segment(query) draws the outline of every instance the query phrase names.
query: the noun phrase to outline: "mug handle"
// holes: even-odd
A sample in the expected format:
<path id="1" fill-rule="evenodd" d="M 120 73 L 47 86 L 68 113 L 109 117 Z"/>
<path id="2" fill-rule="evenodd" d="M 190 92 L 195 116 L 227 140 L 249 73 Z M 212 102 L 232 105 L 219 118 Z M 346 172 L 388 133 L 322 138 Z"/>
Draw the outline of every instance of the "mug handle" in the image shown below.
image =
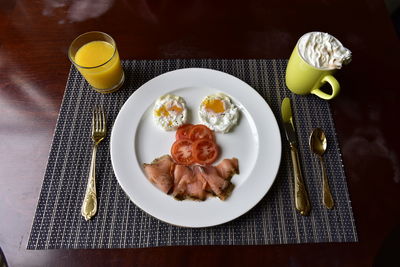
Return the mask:
<path id="1" fill-rule="evenodd" d="M 330 95 L 322 91 L 318 88 L 311 91 L 311 93 L 316 95 L 321 98 L 327 100 L 329 100 L 333 98 L 338 94 L 340 90 L 340 86 L 337 80 L 331 75 L 327 75 L 323 77 L 321 81 L 323 84 L 327 82 L 331 85 L 332 90 L 332 94 L 330 94 Z"/>

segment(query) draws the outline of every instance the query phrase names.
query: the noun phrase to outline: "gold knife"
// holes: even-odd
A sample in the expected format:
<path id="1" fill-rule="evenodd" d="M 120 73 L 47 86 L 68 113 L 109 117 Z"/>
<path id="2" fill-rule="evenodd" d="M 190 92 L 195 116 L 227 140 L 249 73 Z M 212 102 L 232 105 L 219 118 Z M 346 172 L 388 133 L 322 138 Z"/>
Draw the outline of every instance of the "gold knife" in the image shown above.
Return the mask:
<path id="1" fill-rule="evenodd" d="M 292 163 L 293 166 L 294 178 L 295 208 L 303 215 L 308 215 L 311 209 L 309 200 L 307 192 L 304 183 L 301 171 L 298 150 L 297 140 L 294 126 L 290 98 L 284 98 L 281 105 L 281 114 L 286 135 L 288 141 L 290 146 Z"/>

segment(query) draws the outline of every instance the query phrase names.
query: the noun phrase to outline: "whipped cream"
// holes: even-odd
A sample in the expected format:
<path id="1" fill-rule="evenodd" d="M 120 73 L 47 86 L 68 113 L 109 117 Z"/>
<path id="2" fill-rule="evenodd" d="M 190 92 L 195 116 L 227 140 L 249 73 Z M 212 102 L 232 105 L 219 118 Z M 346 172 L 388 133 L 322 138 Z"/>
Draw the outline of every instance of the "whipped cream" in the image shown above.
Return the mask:
<path id="1" fill-rule="evenodd" d="M 302 36 L 298 42 L 298 46 L 299 52 L 302 58 L 308 63 L 314 67 L 322 69 L 340 69 L 343 64 L 348 64 L 351 60 L 351 51 L 343 46 L 340 41 L 331 35 L 327 33 L 319 32 L 311 32 Z"/>

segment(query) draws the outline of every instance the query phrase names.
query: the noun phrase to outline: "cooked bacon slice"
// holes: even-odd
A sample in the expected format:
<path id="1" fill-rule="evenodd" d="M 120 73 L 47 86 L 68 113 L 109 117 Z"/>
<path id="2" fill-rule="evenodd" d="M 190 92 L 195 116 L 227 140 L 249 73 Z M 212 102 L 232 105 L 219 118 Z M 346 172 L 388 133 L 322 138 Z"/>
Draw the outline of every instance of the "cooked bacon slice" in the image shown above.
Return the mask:
<path id="1" fill-rule="evenodd" d="M 230 181 L 226 180 L 220 176 L 219 175 L 215 166 L 195 166 L 194 169 L 195 173 L 199 173 L 207 182 L 215 195 L 217 195 L 220 199 L 225 200 L 229 195 L 233 188 L 233 184 Z"/>
<path id="2" fill-rule="evenodd" d="M 163 156 L 156 159 L 150 164 L 143 164 L 145 174 L 150 182 L 151 182 L 156 186 L 163 192 L 168 194 L 174 185 L 174 180 L 173 175 L 174 165 L 175 165 L 172 159 L 168 154 Z"/>
<path id="3" fill-rule="evenodd" d="M 220 162 L 216 167 L 219 176 L 227 180 L 230 180 L 234 174 L 239 174 L 238 160 L 237 158 L 233 158 L 231 159 L 225 159 Z"/>

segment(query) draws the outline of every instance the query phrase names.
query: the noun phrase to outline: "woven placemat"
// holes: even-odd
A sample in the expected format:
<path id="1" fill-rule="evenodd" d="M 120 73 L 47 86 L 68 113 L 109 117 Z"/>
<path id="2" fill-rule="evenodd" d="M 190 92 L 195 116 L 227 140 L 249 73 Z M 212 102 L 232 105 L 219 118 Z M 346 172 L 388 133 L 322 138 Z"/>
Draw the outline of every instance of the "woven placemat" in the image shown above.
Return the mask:
<path id="1" fill-rule="evenodd" d="M 74 67 L 71 68 L 56 128 L 45 175 L 27 248 L 33 249 L 80 248 L 120 248 L 189 245 L 250 245 L 329 242 L 357 242 L 357 235 L 342 162 L 333 122 L 328 102 L 313 96 L 295 96 L 285 87 L 284 78 L 287 60 L 176 60 L 140 61 L 123 61 L 126 78 L 124 85 L 118 92 L 105 95 L 94 92 Z M 271 107 L 281 128 L 280 105 L 282 99 L 287 96 L 291 97 L 296 122 L 303 173 L 309 192 L 312 209 L 310 216 L 305 217 L 298 214 L 294 208 L 293 191 L 293 177 L 289 150 L 283 133 L 283 151 L 280 169 L 275 182 L 266 196 L 250 211 L 237 219 L 222 225 L 208 228 L 180 228 L 160 221 L 150 216 L 134 205 L 125 194 L 119 185 L 112 169 L 109 150 L 109 136 L 100 147 L 97 158 L 97 189 L 99 201 L 98 215 L 88 222 L 79 213 L 86 185 L 91 154 L 90 126 L 92 109 L 95 104 L 102 104 L 107 112 L 108 123 L 114 121 L 121 107 L 131 94 L 146 81 L 168 71 L 190 67 L 198 67 L 216 69 L 233 75 L 248 83 L 260 93 Z M 319 163 L 308 147 L 308 135 L 314 127 L 322 127 L 326 132 L 329 143 L 325 158 L 330 185 L 336 206 L 333 210 L 327 210 L 321 203 L 321 177 Z M 109 123 L 108 128 L 113 126 Z"/>

